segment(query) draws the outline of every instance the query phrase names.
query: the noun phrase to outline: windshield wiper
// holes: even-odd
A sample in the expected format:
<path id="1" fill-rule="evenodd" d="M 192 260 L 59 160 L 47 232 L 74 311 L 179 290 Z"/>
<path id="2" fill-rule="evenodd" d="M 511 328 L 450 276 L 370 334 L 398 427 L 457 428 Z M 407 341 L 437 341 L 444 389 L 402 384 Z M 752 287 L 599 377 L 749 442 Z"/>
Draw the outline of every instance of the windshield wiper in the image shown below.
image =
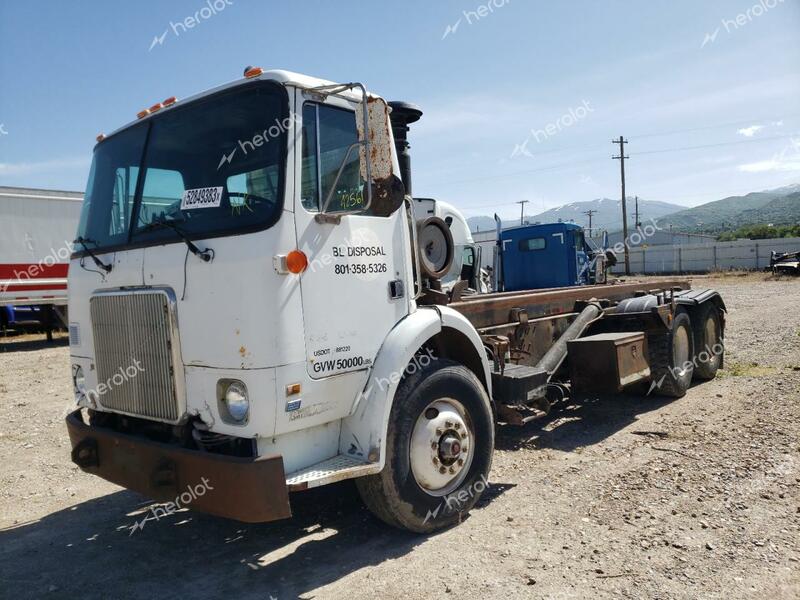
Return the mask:
<path id="1" fill-rule="evenodd" d="M 209 248 L 201 250 L 191 241 L 183 230 L 172 220 L 168 220 L 163 218 L 155 220 L 141 228 L 139 233 L 165 227 L 174 231 L 187 246 L 190 251 L 205 262 L 210 262 L 214 256 L 214 251 Z"/>
<path id="2" fill-rule="evenodd" d="M 78 237 L 73 243 L 77 243 L 81 245 L 86 253 L 90 256 L 98 268 L 101 268 L 105 273 L 109 273 L 112 269 L 112 265 L 108 265 L 101 261 L 92 251 L 88 246 L 87 243 L 91 243 L 97 245 L 96 241 L 86 238 L 82 237 Z"/>

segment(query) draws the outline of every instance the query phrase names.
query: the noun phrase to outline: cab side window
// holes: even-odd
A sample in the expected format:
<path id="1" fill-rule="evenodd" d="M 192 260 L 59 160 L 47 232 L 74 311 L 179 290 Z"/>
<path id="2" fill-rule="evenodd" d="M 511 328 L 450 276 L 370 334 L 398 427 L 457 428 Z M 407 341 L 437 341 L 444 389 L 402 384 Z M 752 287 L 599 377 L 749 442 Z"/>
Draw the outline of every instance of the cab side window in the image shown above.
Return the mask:
<path id="1" fill-rule="evenodd" d="M 326 212 L 337 212 L 357 210 L 364 206 L 363 183 L 360 176 L 359 153 L 358 146 L 353 147 L 348 154 L 348 149 L 358 141 L 354 113 L 347 110 L 314 103 L 307 103 L 303 106 L 301 197 L 303 206 L 310 211 L 321 211 L 330 193 L 331 198 Z M 342 168 L 340 178 L 335 180 L 340 168 Z M 341 162 L 348 157 L 343 167 Z"/>
<path id="2" fill-rule="evenodd" d="M 115 175 L 115 182 L 113 190 L 111 212 L 108 233 L 110 239 L 126 235 L 128 230 L 132 213 L 133 202 L 139 169 L 136 165 L 135 166 L 117 167 Z"/>
<path id="3" fill-rule="evenodd" d="M 585 245 L 583 232 L 577 231 L 575 233 L 575 247 L 576 251 L 583 251 Z"/>
<path id="4" fill-rule="evenodd" d="M 518 244 L 518 249 L 523 252 L 530 251 L 543 250 L 546 246 L 546 242 L 545 238 L 530 238 L 520 240 Z"/>

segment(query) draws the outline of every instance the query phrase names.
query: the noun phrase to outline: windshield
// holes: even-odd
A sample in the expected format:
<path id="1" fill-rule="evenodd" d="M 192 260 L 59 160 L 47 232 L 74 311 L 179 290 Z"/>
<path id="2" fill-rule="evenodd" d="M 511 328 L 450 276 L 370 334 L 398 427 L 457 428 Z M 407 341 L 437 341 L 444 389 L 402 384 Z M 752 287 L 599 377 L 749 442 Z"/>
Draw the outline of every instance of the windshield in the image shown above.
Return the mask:
<path id="1" fill-rule="evenodd" d="M 280 216 L 283 202 L 284 168 L 287 131 L 291 128 L 285 91 L 275 84 L 257 82 L 224 92 L 182 107 L 176 107 L 112 136 L 96 147 L 77 235 L 95 248 L 158 243 L 177 238 L 177 233 L 168 227 L 147 227 L 162 220 L 173 221 L 190 238 L 209 237 L 262 229 L 274 224 Z"/>

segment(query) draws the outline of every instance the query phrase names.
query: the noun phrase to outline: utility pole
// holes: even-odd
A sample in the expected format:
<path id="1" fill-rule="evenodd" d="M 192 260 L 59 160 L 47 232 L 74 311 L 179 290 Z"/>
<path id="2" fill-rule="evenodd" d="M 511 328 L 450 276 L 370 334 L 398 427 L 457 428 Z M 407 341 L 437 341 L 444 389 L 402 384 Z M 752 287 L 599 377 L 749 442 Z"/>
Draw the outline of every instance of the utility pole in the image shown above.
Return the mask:
<path id="1" fill-rule="evenodd" d="M 521 204 L 521 210 L 520 225 L 524 225 L 524 204 L 530 202 L 527 200 L 523 200 L 515 202 Z"/>
<path id="2" fill-rule="evenodd" d="M 593 214 L 597 213 L 599 211 L 592 209 L 589 210 L 582 213 L 588 215 L 589 221 L 588 227 L 589 235 L 590 239 L 592 236 L 592 218 Z"/>
<path id="3" fill-rule="evenodd" d="M 612 140 L 612 144 L 619 144 L 619 156 L 612 156 L 612 159 L 616 159 L 620 160 L 621 172 L 621 200 L 622 206 L 623 228 L 624 257 L 625 263 L 625 271 L 626 275 L 630 276 L 630 265 L 628 237 L 627 214 L 626 204 L 625 177 L 624 161 L 630 157 L 625 155 L 624 150 L 624 144 L 628 143 L 621 135 L 618 140 Z"/>
<path id="4" fill-rule="evenodd" d="M 638 196 L 639 195 L 635 196 L 635 226 L 638 231 L 641 227 L 640 217 L 638 203 Z"/>

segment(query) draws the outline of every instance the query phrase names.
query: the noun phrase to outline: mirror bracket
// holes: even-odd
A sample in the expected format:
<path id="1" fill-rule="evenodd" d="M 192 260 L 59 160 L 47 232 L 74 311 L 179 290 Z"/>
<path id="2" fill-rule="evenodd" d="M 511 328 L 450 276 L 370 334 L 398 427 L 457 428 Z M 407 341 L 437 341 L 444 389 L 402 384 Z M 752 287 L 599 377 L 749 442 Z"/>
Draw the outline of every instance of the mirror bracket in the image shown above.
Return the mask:
<path id="1" fill-rule="evenodd" d="M 321 212 L 322 213 L 316 213 L 314 217 L 315 221 L 320 224 L 331 224 L 336 225 L 340 224 L 342 214 L 332 213 L 334 214 Z M 343 213 L 346 214 L 354 214 L 352 213 Z"/>

